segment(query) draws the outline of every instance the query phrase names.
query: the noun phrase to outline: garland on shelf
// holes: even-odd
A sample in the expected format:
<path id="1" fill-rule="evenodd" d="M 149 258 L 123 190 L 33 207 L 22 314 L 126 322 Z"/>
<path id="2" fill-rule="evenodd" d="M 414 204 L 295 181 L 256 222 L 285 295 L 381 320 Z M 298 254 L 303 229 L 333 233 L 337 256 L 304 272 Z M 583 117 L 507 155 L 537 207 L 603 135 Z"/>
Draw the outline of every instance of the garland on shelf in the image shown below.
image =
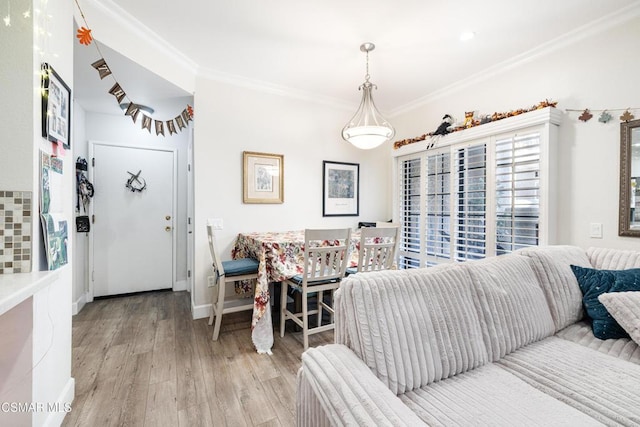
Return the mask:
<path id="1" fill-rule="evenodd" d="M 422 141 L 428 140 L 427 150 L 433 147 L 438 138 L 452 132 L 458 131 L 510 117 L 547 107 L 556 107 L 557 102 L 548 100 L 545 100 L 527 109 L 520 109 L 514 110 L 504 113 L 495 113 L 475 118 L 474 112 L 465 112 L 465 119 L 463 123 L 451 124 L 452 119 L 448 114 L 443 117 L 443 122 L 436 131 L 424 134 L 414 138 L 401 140 L 394 143 L 393 148 L 397 149 L 403 146 Z M 598 122 L 605 124 L 609 122 L 613 119 L 612 113 L 617 112 L 622 112 L 618 119 L 622 122 L 628 122 L 635 119 L 634 110 L 640 110 L 640 107 L 630 108 L 586 109 L 565 109 L 564 111 L 570 113 L 581 113 L 578 117 L 579 121 L 586 122 L 593 118 L 595 113 L 599 113 Z"/>
<path id="2" fill-rule="evenodd" d="M 528 112 L 548 107 L 556 107 L 558 101 L 551 101 L 547 99 L 537 104 L 525 109 L 522 108 L 501 113 L 495 112 L 491 115 L 486 115 L 475 118 L 474 112 L 465 112 L 465 119 L 463 123 L 450 123 L 451 118 L 448 114 L 444 116 L 443 122 L 436 131 L 424 134 L 415 138 L 401 140 L 394 143 L 393 148 L 397 149 L 403 146 L 430 139 L 430 142 L 427 148 L 432 148 L 435 144 L 435 139 L 450 133 L 459 131 L 473 127 L 515 116 Z"/>
<path id="3" fill-rule="evenodd" d="M 108 76 L 114 79 L 114 84 L 108 92 L 115 97 L 119 106 L 125 98 L 128 101 L 125 116 L 130 116 L 135 124 L 141 110 L 140 105 L 132 101 L 116 79 L 112 71 L 106 62 L 101 52 L 97 42 L 93 44 L 101 58 L 90 65 L 99 73 L 100 80 Z M 170 135 L 177 133 L 188 126 L 188 121 L 193 121 L 194 112 L 193 107 L 187 104 L 186 108 L 173 119 L 167 120 L 155 120 L 143 113 L 142 115 L 141 128 L 146 129 L 151 133 L 152 121 L 154 125 L 156 136 L 159 135 L 165 136 L 165 125 Z M 76 5 L 85 24 L 77 32 L 76 36 L 82 45 L 87 46 L 94 41 L 90 29 L 83 12 L 77 0 L 75 0 Z"/>

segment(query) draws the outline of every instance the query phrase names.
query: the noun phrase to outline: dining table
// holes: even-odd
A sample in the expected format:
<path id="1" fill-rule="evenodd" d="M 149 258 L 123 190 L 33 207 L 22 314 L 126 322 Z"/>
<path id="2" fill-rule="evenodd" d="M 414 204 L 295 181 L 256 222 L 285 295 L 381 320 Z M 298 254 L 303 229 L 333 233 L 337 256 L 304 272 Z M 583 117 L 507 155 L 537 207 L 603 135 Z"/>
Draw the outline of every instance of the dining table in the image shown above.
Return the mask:
<path id="1" fill-rule="evenodd" d="M 247 258 L 254 258 L 259 262 L 257 282 L 254 291 L 254 304 L 252 320 L 252 341 L 258 353 L 263 354 L 272 354 L 271 350 L 274 342 L 271 308 L 271 298 L 269 290 L 269 284 L 283 281 L 296 275 L 303 274 L 305 233 L 303 229 L 292 231 L 270 232 L 255 232 L 239 233 L 232 251 L 232 259 Z M 351 233 L 349 267 L 357 266 L 360 236 L 360 231 L 356 230 Z"/>

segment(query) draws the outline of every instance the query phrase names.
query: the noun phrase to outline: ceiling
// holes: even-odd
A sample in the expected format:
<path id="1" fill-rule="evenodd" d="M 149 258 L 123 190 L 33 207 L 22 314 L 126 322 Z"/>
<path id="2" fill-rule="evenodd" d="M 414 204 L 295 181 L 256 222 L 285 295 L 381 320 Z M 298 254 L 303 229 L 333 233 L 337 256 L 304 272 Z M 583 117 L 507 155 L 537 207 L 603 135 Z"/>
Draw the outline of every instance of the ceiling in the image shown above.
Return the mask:
<path id="1" fill-rule="evenodd" d="M 213 79 L 224 78 L 313 97 L 342 106 L 354 108 L 359 101 L 358 86 L 364 81 L 366 55 L 358 50 L 361 43 L 369 41 L 377 44 L 370 56 L 370 80 L 379 87 L 373 96 L 382 111 L 393 113 L 433 96 L 448 87 L 469 78 L 572 40 L 617 21 L 629 10 L 638 10 L 639 0 L 549 0 L 527 1 L 501 0 L 470 1 L 398 0 L 394 1 L 294 0 L 230 0 L 224 1 L 186 0 L 178 3 L 168 0 L 95 0 L 110 8 L 128 13 L 174 49 L 197 64 L 198 73 Z M 142 92 L 135 102 L 153 102 L 153 93 L 168 97 L 189 95 L 113 51 L 109 51 L 103 55 L 113 71 L 118 70 L 118 80 L 126 90 L 126 83 Z M 93 102 L 99 108 L 95 97 L 112 98 L 104 87 L 96 88 L 97 71 L 76 74 L 76 93 L 85 107 Z M 93 49 L 75 49 L 81 55 L 95 54 L 93 59 L 76 57 L 77 66 L 85 67 L 99 57 Z M 458 37 L 464 31 L 473 31 L 476 37 L 463 43 Z"/>

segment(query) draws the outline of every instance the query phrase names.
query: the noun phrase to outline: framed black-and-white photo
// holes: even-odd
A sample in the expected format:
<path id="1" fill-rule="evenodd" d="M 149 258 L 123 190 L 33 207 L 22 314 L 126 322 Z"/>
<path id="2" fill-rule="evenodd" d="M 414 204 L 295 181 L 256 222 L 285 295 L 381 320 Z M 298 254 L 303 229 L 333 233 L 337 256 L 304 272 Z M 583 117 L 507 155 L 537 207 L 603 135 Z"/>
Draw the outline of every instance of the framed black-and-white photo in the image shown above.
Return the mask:
<path id="1" fill-rule="evenodd" d="M 284 202 L 284 180 L 283 155 L 245 151 L 243 154 L 243 203 L 249 203 L 276 204 Z"/>
<path id="2" fill-rule="evenodd" d="M 359 216 L 359 164 L 328 161 L 323 161 L 323 216 Z"/>
<path id="3" fill-rule="evenodd" d="M 60 77 L 49 64 L 43 63 L 41 68 L 42 72 L 42 136 L 50 141 L 63 143 L 65 149 L 70 149 L 70 133 L 71 125 L 70 120 L 71 116 L 70 112 L 71 106 L 71 89 Z"/>

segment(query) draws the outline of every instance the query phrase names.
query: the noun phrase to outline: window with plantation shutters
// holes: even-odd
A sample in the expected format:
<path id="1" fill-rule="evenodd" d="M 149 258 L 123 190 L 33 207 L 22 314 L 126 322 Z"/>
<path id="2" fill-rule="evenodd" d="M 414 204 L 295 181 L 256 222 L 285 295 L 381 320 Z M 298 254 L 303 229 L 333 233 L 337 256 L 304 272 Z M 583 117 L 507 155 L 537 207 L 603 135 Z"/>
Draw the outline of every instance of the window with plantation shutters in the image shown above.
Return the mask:
<path id="1" fill-rule="evenodd" d="M 413 158 L 401 161 L 399 169 L 401 186 L 399 190 L 401 211 L 401 238 L 399 248 L 399 258 L 398 260 L 399 268 L 413 268 L 420 267 L 420 249 L 421 241 L 420 237 L 421 221 L 421 158 Z"/>
<path id="2" fill-rule="evenodd" d="M 426 161 L 426 218 L 425 237 L 427 265 L 434 265 L 450 258 L 450 198 L 451 194 L 450 183 L 450 152 L 428 155 Z"/>
<path id="3" fill-rule="evenodd" d="M 455 238 L 454 243 L 455 259 L 459 261 L 470 259 L 480 259 L 486 257 L 486 219 L 487 215 L 486 168 L 486 144 L 478 144 L 473 146 L 456 149 L 454 162 L 455 172 L 456 205 L 455 210 Z"/>
<path id="4" fill-rule="evenodd" d="M 557 150 L 557 127 L 561 121 L 561 113 L 554 108 L 527 113 L 497 122 L 446 135 L 436 142 L 436 148 L 401 147 L 397 156 L 397 221 L 401 223 L 402 230 L 398 268 L 427 267 L 442 263 L 472 260 L 509 253 L 524 247 L 555 243 L 556 200 L 554 190 L 556 173 L 554 157 Z"/>
<path id="5" fill-rule="evenodd" d="M 509 252 L 525 247 L 538 245 L 539 238 L 540 202 L 540 166 L 541 156 L 539 131 L 496 140 L 495 147 L 496 169 L 495 177 L 496 189 L 496 253 L 500 254 Z"/>

